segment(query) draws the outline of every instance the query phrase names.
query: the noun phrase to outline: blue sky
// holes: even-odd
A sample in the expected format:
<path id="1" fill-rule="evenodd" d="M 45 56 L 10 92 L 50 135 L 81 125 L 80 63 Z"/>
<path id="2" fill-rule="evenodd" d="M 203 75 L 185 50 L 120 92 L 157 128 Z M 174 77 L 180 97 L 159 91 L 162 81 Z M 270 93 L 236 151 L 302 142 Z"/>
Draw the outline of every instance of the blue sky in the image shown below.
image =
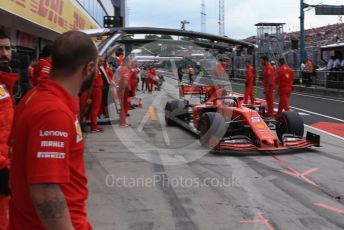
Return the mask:
<path id="1" fill-rule="evenodd" d="M 286 32 L 299 30 L 300 0 L 225 0 L 226 10 L 225 31 L 227 36 L 235 38 L 245 38 L 256 34 L 256 29 L 254 24 L 258 22 L 286 22 L 285 29 Z M 127 0 L 128 4 L 128 8 L 129 26 L 150 26 L 155 27 L 180 28 L 180 21 L 185 19 L 191 22 L 187 25 L 187 29 L 197 31 L 201 31 L 201 4 L 202 0 Z M 205 0 L 207 17 L 207 33 L 218 34 L 218 0 Z M 306 13 L 305 28 L 311 28 L 336 23 L 340 20 L 338 16 L 316 16 L 314 9 Z M 344 5 L 344 0 L 305 0 L 306 3 L 313 4 Z"/>

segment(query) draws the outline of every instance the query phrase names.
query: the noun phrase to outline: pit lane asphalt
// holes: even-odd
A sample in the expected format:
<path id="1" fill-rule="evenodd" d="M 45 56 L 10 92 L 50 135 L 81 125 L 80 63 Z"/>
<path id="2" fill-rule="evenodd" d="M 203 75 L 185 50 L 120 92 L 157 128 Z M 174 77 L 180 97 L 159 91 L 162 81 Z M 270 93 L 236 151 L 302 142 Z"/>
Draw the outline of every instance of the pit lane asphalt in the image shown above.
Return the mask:
<path id="1" fill-rule="evenodd" d="M 196 137 L 188 132 L 178 127 L 166 127 L 163 120 L 163 108 L 166 102 L 179 95 L 175 80 L 167 79 L 161 92 L 156 92 L 151 96 L 139 94 L 143 99 L 144 108 L 131 111 L 129 119 L 133 128 L 119 128 L 117 122 L 112 126 L 106 126 L 104 134 L 87 134 L 86 139 L 87 145 L 85 154 L 90 193 L 88 203 L 89 218 L 95 229 L 137 230 L 141 229 L 182 230 L 195 229 L 214 230 L 245 229 L 271 229 L 270 223 L 273 229 L 344 229 L 344 206 L 341 201 L 333 198 L 344 196 L 344 158 L 343 153 L 344 141 L 334 137 L 321 133 L 323 147 L 294 152 L 278 153 L 277 157 L 282 163 L 273 158 L 270 154 L 253 153 L 238 153 L 214 154 L 201 147 Z M 148 107 L 153 104 L 157 108 L 158 122 L 147 119 Z M 310 172 L 305 177 L 317 185 L 312 184 L 303 179 L 301 174 L 296 176 L 295 172 Z M 258 220 L 261 213 L 267 221 Z M 231 183 L 217 184 L 224 180 L 231 181 Z M 245 220 L 257 220 L 249 222 L 240 222 Z M 288 170 L 293 169 L 292 173 L 287 174 Z M 146 183 L 141 183 L 144 178 Z"/>

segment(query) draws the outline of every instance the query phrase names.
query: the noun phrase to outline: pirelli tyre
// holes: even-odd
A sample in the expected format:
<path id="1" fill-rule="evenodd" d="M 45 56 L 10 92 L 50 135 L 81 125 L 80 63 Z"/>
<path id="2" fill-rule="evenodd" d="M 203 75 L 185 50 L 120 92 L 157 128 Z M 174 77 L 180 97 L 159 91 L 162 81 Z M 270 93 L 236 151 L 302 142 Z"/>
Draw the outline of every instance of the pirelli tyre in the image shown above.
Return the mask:
<path id="1" fill-rule="evenodd" d="M 284 111 L 281 116 L 277 118 L 276 128 L 276 132 L 279 139 L 281 142 L 283 139 L 283 135 L 286 134 L 291 134 L 299 137 L 303 137 L 304 131 L 304 123 L 302 118 L 297 112 L 293 111 Z"/>
<path id="2" fill-rule="evenodd" d="M 167 126 L 172 126 L 176 124 L 176 119 L 184 120 L 187 115 L 187 110 L 185 102 L 177 100 L 173 100 L 166 103 L 165 108 L 165 121 Z"/>
<path id="3" fill-rule="evenodd" d="M 216 112 L 206 112 L 201 116 L 198 127 L 200 139 L 200 144 L 201 142 L 202 146 L 213 148 L 222 140 L 227 131 L 228 125 L 226 124 L 224 119 L 222 115 Z"/>

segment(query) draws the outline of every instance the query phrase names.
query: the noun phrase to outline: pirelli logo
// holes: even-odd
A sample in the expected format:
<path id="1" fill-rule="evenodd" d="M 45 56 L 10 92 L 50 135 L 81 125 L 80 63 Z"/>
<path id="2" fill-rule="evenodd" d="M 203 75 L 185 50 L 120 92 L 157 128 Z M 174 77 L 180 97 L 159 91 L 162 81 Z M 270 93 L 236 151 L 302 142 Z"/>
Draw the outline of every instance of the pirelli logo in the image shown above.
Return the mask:
<path id="1" fill-rule="evenodd" d="M 53 159 L 65 159 L 66 154 L 65 153 L 55 152 L 38 152 L 37 154 L 37 158 Z"/>

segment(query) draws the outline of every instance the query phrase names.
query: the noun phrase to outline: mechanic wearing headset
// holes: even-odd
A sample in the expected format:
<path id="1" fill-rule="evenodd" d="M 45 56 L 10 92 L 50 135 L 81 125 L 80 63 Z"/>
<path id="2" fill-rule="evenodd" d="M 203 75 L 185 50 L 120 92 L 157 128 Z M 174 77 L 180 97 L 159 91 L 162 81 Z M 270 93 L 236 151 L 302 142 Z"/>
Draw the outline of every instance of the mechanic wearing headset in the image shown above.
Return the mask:
<path id="1" fill-rule="evenodd" d="M 279 67 L 277 71 L 276 86 L 276 94 L 278 94 L 279 98 L 279 104 L 278 111 L 277 115 L 281 115 L 283 110 L 287 111 L 291 110 L 289 108 L 289 98 L 291 94 L 292 90 L 292 86 L 294 81 L 294 72 L 290 67 L 285 64 L 285 59 L 280 57 L 279 62 Z"/>
<path id="2" fill-rule="evenodd" d="M 9 64 L 11 60 L 12 53 L 11 52 L 11 43 L 9 37 L 0 30 L 0 131 L 1 129 L 0 136 L 0 230 L 5 230 L 8 226 L 8 203 L 10 198 L 9 181 L 9 157 L 8 159 L 9 149 L 10 149 L 8 143 L 12 125 L 14 111 L 13 104 L 12 89 L 18 79 L 18 75 L 10 72 Z"/>
<path id="3" fill-rule="evenodd" d="M 248 104 L 248 99 L 250 99 L 250 103 L 253 104 L 254 104 L 254 94 L 255 76 L 254 69 L 250 62 L 251 61 L 246 61 L 247 67 L 247 71 L 245 81 L 245 89 L 244 100 L 244 104 Z"/>
<path id="4" fill-rule="evenodd" d="M 76 229 L 81 230 L 88 230 L 93 229 L 87 219 L 86 202 L 88 194 L 84 158 L 84 141 L 78 118 L 78 95 L 81 89 L 89 89 L 92 84 L 97 66 L 98 52 L 97 48 L 89 36 L 79 31 L 69 31 L 61 35 L 55 40 L 52 50 L 52 66 L 50 78 L 38 82 L 38 86 L 27 93 L 17 106 L 15 111 L 13 127 L 11 136 L 13 149 L 13 156 L 11 160 L 11 167 L 10 182 L 12 197 L 10 203 L 10 229 L 30 229 L 41 230 L 45 229 L 68 230 Z"/>
<path id="5" fill-rule="evenodd" d="M 267 117 L 272 118 L 274 115 L 274 94 L 275 74 L 275 70 L 273 66 L 269 62 L 269 60 L 267 56 L 262 56 L 261 59 L 261 63 L 264 67 L 263 76 L 263 83 L 264 89 L 265 99 L 267 103 L 267 109 L 268 109 L 267 113 Z"/>

